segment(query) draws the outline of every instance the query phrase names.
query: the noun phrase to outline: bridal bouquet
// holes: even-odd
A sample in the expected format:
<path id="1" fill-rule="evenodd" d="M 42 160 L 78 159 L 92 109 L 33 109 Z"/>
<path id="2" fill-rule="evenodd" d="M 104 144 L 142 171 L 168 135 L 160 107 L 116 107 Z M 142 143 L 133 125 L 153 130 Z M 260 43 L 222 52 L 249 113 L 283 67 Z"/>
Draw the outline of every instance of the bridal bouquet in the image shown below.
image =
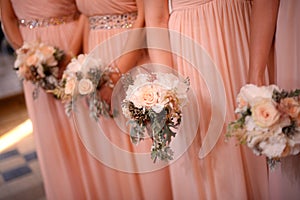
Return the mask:
<path id="1" fill-rule="evenodd" d="M 110 70 L 104 65 L 101 59 L 89 57 L 88 55 L 84 54 L 80 54 L 77 58 L 73 58 L 67 66 L 66 70 L 64 71 L 62 79 L 58 86 L 54 90 L 48 91 L 55 95 L 59 99 L 66 103 L 65 106 L 66 115 L 70 116 L 71 112 L 74 108 L 76 100 L 80 97 L 87 97 L 88 104 L 89 106 L 90 116 L 96 120 L 101 116 L 110 116 L 109 109 L 110 111 L 110 106 L 104 101 L 100 97 L 98 89 L 104 84 L 110 80 L 109 75 Z"/>
<path id="2" fill-rule="evenodd" d="M 251 148 L 256 155 L 262 155 L 266 156 L 270 167 L 273 167 L 276 162 L 281 160 L 280 158 L 290 155 L 297 155 L 300 151 L 300 90 L 291 91 L 289 92 L 280 89 L 274 85 L 258 87 L 250 84 L 243 87 L 238 95 L 237 100 L 238 106 L 235 112 L 240 116 L 237 120 L 229 124 L 228 129 L 228 136 L 236 136 L 239 141 Z"/>
<path id="3" fill-rule="evenodd" d="M 124 116 L 128 119 L 128 123 L 130 127 L 130 134 L 132 143 L 137 144 L 145 138 L 145 132 L 149 135 L 152 140 L 151 157 L 155 163 L 157 159 L 168 161 L 173 159 L 173 151 L 169 145 L 173 136 L 174 138 L 180 126 L 182 116 L 182 107 L 187 103 L 187 92 L 189 88 L 189 81 L 187 78 L 184 82 L 174 75 L 169 73 L 153 73 L 151 74 L 139 74 L 135 77 L 135 81 L 130 75 L 123 76 L 123 80 L 126 92 L 126 96 L 122 103 L 122 109 Z"/>
<path id="4" fill-rule="evenodd" d="M 20 79 L 30 81 L 37 86 L 33 92 L 33 97 L 35 100 L 38 96 L 38 88 L 40 87 L 46 90 L 50 90 L 55 88 L 58 83 L 58 75 L 59 69 L 58 64 L 63 58 L 64 52 L 55 47 L 47 45 L 43 43 L 35 41 L 30 43 L 26 41 L 21 48 L 16 51 L 17 57 L 14 64 L 14 69 L 17 70 L 17 74 Z"/>

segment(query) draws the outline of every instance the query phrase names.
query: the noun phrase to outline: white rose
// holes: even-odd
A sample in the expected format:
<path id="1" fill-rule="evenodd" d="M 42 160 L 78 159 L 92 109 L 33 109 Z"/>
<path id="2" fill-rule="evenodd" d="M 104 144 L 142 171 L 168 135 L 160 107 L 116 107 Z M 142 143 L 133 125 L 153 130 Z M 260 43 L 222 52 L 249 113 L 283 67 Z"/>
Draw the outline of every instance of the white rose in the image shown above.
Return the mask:
<path id="1" fill-rule="evenodd" d="M 72 59 L 72 61 L 67 65 L 67 69 L 66 71 L 70 73 L 75 73 L 81 70 L 81 65 L 76 59 Z"/>
<path id="2" fill-rule="evenodd" d="M 247 103 L 247 102 L 252 106 L 262 99 L 272 99 L 272 97 L 274 89 L 280 91 L 278 87 L 276 85 L 264 86 L 259 87 L 255 85 L 251 84 L 247 84 L 241 88 L 240 92 L 238 95 L 237 99 L 241 101 L 245 101 L 244 103 L 240 102 L 243 104 Z"/>
<path id="3" fill-rule="evenodd" d="M 87 56 L 87 54 L 81 54 L 77 56 L 77 60 L 76 58 L 71 59 L 73 60 L 73 59 L 78 61 L 81 65 L 84 63 Z"/>
<path id="4" fill-rule="evenodd" d="M 79 82 L 78 86 L 78 90 L 81 95 L 84 95 L 92 93 L 94 91 L 94 87 L 92 81 L 88 79 L 81 79 Z"/>

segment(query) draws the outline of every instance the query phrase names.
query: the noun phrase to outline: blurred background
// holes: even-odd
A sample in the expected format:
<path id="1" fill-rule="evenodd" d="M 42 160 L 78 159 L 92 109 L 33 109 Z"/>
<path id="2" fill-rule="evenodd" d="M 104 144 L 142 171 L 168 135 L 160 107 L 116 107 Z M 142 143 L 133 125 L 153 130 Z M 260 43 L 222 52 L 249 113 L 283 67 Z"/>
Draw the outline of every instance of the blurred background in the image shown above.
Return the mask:
<path id="1" fill-rule="evenodd" d="M 34 140 L 32 132 L 32 125 L 30 120 L 29 120 L 22 88 L 22 84 L 13 68 L 15 57 L 14 51 L 8 43 L 1 28 L 0 31 L 0 84 L 0 200 L 40 200 L 45 199 L 45 193 L 43 187 L 43 183 L 39 166 L 38 159 L 35 148 Z"/>

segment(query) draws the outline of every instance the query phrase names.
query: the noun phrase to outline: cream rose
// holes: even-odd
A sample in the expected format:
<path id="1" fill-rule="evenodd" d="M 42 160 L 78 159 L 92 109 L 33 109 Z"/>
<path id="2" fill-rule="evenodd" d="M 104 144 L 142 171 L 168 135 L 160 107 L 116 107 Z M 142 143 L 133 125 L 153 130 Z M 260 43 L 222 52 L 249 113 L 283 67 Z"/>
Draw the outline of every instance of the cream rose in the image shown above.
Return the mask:
<path id="1" fill-rule="evenodd" d="M 84 54 L 80 54 L 77 58 L 76 60 L 76 58 L 72 58 L 71 62 L 67 65 L 67 71 L 72 72 L 70 73 L 75 73 L 82 70 L 82 64 L 83 64 L 86 57 L 86 55 Z"/>
<path id="2" fill-rule="evenodd" d="M 67 71 L 70 73 L 75 73 L 81 70 L 81 64 L 75 60 L 74 62 L 72 59 L 72 63 L 71 61 L 67 66 Z"/>
<path id="3" fill-rule="evenodd" d="M 150 108 L 151 107 L 158 103 L 159 95 L 158 97 L 159 91 L 159 89 L 155 86 L 157 85 L 146 85 L 137 89 L 136 91 L 130 99 L 134 104 L 134 105 L 138 107 L 143 106 Z"/>
<path id="4" fill-rule="evenodd" d="M 273 125 L 279 120 L 280 116 L 280 114 L 272 101 L 268 99 L 264 99 L 253 106 L 251 110 L 252 112 L 252 116 L 255 123 L 257 125 L 263 128 L 265 128 L 269 127 Z"/>
<path id="5" fill-rule="evenodd" d="M 92 81 L 88 79 L 81 79 L 79 82 L 78 87 L 79 93 L 82 95 L 91 94 L 89 93 L 93 92 L 94 89 Z"/>
<path id="6" fill-rule="evenodd" d="M 64 89 L 65 94 L 73 94 L 76 86 L 76 79 L 74 78 L 70 78 L 72 79 L 69 79 L 66 81 L 65 90 Z"/>

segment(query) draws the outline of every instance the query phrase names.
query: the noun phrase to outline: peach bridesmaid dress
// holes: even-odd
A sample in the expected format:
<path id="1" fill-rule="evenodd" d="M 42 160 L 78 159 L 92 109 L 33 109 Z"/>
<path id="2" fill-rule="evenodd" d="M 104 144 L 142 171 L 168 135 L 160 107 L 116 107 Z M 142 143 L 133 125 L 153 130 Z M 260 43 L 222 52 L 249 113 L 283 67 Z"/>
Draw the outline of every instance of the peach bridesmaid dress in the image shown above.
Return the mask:
<path id="1" fill-rule="evenodd" d="M 84 193 L 77 158 L 75 154 L 75 149 L 76 133 L 71 122 L 65 114 L 64 107 L 59 101 L 54 99 L 52 95 L 46 93 L 40 88 L 38 97 L 35 101 L 32 96 L 34 86 L 29 82 L 24 82 L 24 90 L 28 112 L 33 125 L 33 130 L 37 151 L 39 161 L 43 178 L 47 199 L 84 199 Z M 12 5 L 18 19 L 25 20 L 26 26 L 20 24 L 20 30 L 24 41 L 30 41 L 39 40 L 45 43 L 56 46 L 68 52 L 68 46 L 71 42 L 72 36 L 78 25 L 78 12 L 74 0 L 21 0 L 11 0 Z M 62 17 L 66 19 L 65 23 L 56 25 L 49 24 L 48 26 L 44 25 L 40 26 L 36 26 L 36 18 L 40 22 L 44 20 L 56 19 Z"/>
<path id="2" fill-rule="evenodd" d="M 289 90 L 300 89 L 300 81 L 299 77 L 300 71 L 300 62 L 299 58 L 300 46 L 300 24 L 298 19 L 300 18 L 300 2 L 297 0 L 281 0 L 280 3 L 278 14 L 277 28 L 275 38 L 275 59 L 276 83 L 282 88 Z M 299 154 L 295 156 L 290 156 L 281 160 L 281 164 L 273 171 L 269 173 L 270 178 L 270 193 L 271 199 L 277 200 L 286 199 L 295 200 L 300 198 L 300 156 Z"/>
<path id="3" fill-rule="evenodd" d="M 85 108 L 81 107 L 75 117 L 79 135 L 81 139 L 81 161 L 80 165 L 84 182 L 85 191 L 89 199 L 168 199 L 172 199 L 171 185 L 168 168 L 164 168 L 152 171 L 140 171 L 139 165 L 140 161 L 133 155 L 136 153 L 143 153 L 143 149 L 139 149 L 132 144 L 128 135 L 121 131 L 113 119 L 102 118 L 95 124 L 89 117 Z M 137 7 L 134 0 L 120 0 L 116 1 L 108 0 L 77 0 L 77 5 L 80 12 L 87 16 L 89 23 L 89 30 L 86 36 L 87 46 L 86 53 L 94 54 L 102 59 L 105 62 L 109 63 L 118 58 L 120 49 L 123 49 L 126 42 L 126 35 L 118 35 L 128 31 L 136 17 Z M 151 160 L 149 154 L 149 163 L 155 167 Z M 99 48 L 101 54 L 95 54 Z M 97 47 L 100 44 L 106 44 L 103 46 Z M 124 157 L 122 153 L 127 154 Z M 111 38 L 117 38 L 116 40 Z"/>
<path id="4" fill-rule="evenodd" d="M 175 64 L 179 72 L 185 76 L 189 76 L 191 80 L 191 88 L 197 96 L 200 115 L 200 121 L 197 134 L 191 145 L 182 143 L 182 145 L 190 146 L 180 159 L 170 165 L 173 195 L 174 199 L 263 199 L 268 199 L 268 187 L 267 168 L 265 159 L 254 155 L 248 148 L 240 145 L 233 139 L 226 140 L 225 135 L 227 123 L 235 119 L 234 111 L 236 104 L 236 96 L 241 88 L 246 82 L 249 59 L 249 37 L 251 1 L 243 0 L 171 0 L 171 13 L 169 21 L 170 37 L 172 49 L 177 55 Z M 187 134 L 194 134 L 195 130 L 190 130 Z"/>

